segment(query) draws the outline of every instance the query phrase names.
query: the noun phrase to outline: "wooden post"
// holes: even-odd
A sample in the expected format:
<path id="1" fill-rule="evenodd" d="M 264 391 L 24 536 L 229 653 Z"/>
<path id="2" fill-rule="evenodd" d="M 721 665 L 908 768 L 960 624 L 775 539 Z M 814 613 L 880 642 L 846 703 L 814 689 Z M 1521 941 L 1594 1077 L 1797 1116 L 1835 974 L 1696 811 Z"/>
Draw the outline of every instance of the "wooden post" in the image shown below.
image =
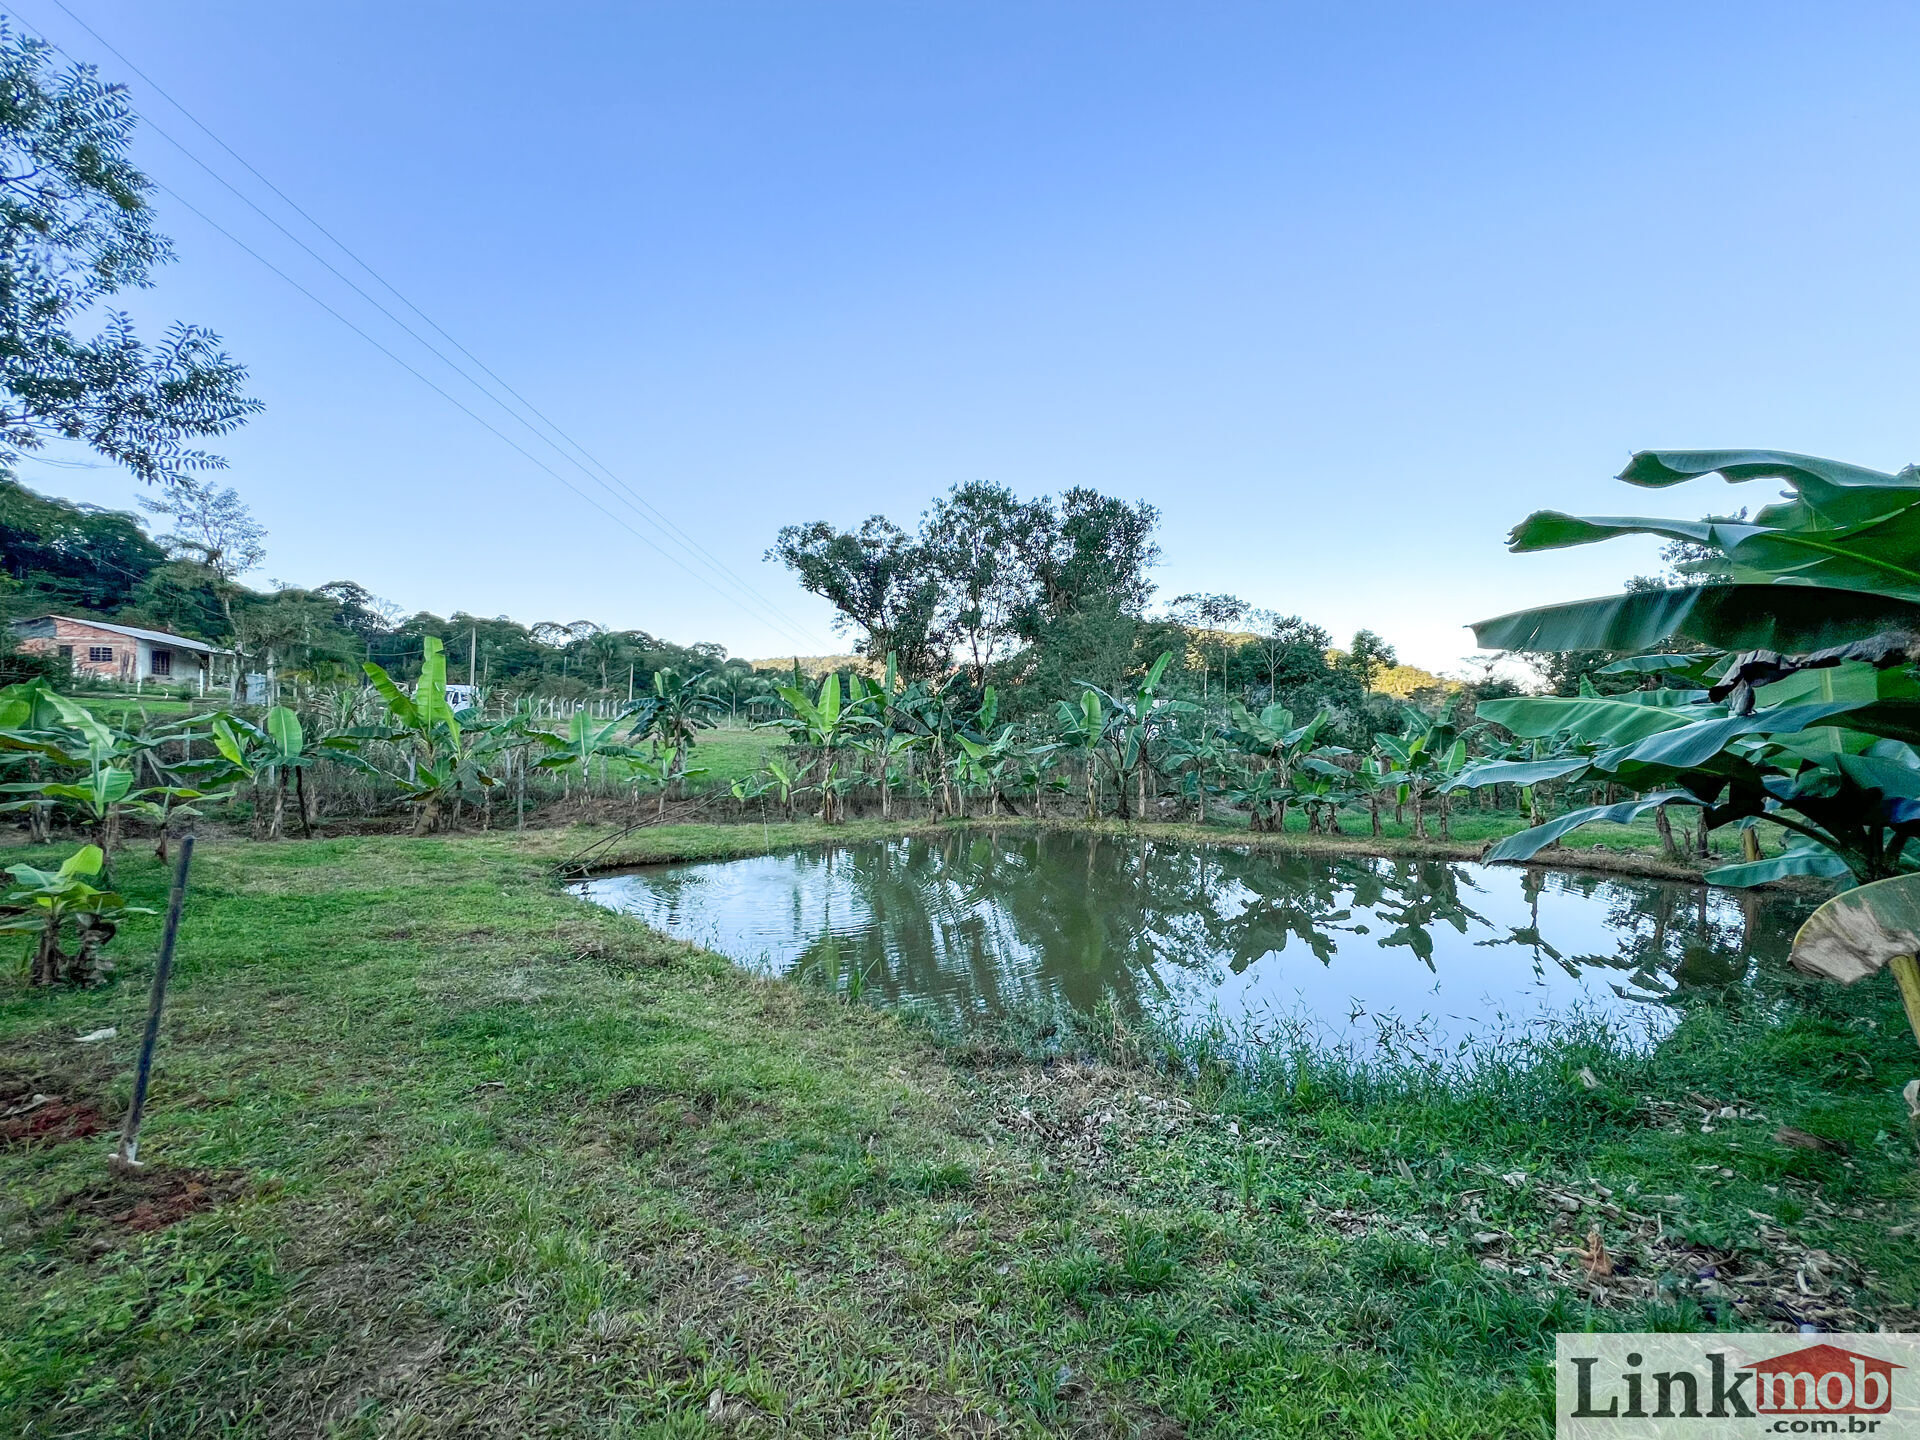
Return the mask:
<path id="1" fill-rule="evenodd" d="M 1920 960 L 1911 955 L 1896 956 L 1888 964 L 1899 990 L 1905 1011 L 1916 1040 L 1920 1042 Z"/>
<path id="2" fill-rule="evenodd" d="M 188 834 L 181 841 L 153 983 L 147 1020 L 137 1064 L 133 1096 L 117 1149 L 111 1163 L 118 1167 L 132 1169 L 140 1167 L 137 1157 L 138 1137 L 148 1091 L 151 1070 L 184 900 L 195 836 Z"/>

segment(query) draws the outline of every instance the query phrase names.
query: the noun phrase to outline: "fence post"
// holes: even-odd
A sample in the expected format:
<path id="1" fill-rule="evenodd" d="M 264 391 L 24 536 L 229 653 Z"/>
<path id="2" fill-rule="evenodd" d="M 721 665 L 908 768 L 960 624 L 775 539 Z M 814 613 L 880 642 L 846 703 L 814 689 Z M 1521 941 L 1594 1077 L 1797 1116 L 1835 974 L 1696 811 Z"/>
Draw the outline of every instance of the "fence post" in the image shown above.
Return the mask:
<path id="1" fill-rule="evenodd" d="M 115 1167 L 132 1169 L 141 1167 L 137 1157 L 138 1133 L 141 1125 L 149 1084 L 152 1061 L 157 1039 L 183 905 L 195 836 L 189 834 L 182 839 L 169 900 L 169 904 L 151 992 L 149 1009 L 137 1065 L 133 1095 L 117 1149 L 111 1161 Z"/>

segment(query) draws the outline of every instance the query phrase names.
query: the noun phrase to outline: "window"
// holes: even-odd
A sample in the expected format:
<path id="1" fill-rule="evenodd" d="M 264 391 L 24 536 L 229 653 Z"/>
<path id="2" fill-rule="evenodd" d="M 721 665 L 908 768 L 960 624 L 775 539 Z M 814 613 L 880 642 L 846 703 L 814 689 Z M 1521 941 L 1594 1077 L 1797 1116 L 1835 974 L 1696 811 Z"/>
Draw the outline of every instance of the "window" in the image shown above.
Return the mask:
<path id="1" fill-rule="evenodd" d="M 152 653 L 151 666 L 151 673 L 156 677 L 170 677 L 172 673 L 172 655 L 170 650 L 160 649 L 154 649 Z"/>
<path id="2" fill-rule="evenodd" d="M 88 660 L 92 663 L 102 663 L 111 662 L 114 658 L 114 652 L 112 646 L 90 646 L 88 652 Z"/>
<path id="3" fill-rule="evenodd" d="M 57 646 L 57 653 L 59 658 L 66 661 L 71 662 L 74 654 L 74 647 L 69 644 Z"/>

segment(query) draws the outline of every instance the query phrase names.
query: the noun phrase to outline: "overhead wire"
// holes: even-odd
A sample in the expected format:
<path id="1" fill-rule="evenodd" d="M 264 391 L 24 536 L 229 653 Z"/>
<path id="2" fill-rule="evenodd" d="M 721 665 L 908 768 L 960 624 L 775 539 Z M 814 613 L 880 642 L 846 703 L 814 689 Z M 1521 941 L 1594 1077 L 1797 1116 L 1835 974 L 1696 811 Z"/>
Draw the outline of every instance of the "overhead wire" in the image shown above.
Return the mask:
<path id="1" fill-rule="evenodd" d="M 112 55 L 318 233 L 564 441 L 624 490 L 665 528 L 764 603 L 773 604 L 636 491 L 628 483 L 528 399 L 240 153 L 61 0 L 51 2 Z M 398 324 L 403 324 L 303 243 L 147 116 L 147 123 L 184 154 L 318 261 Z"/>
<path id="2" fill-rule="evenodd" d="M 641 517 L 665 531 L 740 593 L 735 595 L 720 587 L 714 575 L 703 575 L 584 492 L 286 272 L 170 187 L 154 182 L 161 191 L 531 463 L 693 579 L 709 587 L 762 623 L 768 623 L 809 647 L 816 639 L 798 628 L 774 604 L 681 529 L 357 255 L 61 1 L 52 2 L 328 240 L 592 465 L 577 459 L 320 254 L 147 115 L 140 117 L 154 131 L 366 302 L 555 453 Z M 63 48 L 39 31 L 40 40 L 57 50 Z"/>

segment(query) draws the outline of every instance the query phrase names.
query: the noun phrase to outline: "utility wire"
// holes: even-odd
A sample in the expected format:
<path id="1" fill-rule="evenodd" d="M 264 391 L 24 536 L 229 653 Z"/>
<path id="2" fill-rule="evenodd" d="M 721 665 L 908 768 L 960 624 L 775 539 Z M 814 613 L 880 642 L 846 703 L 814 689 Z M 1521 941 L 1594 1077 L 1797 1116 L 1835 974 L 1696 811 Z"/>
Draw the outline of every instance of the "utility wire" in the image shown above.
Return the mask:
<path id="1" fill-rule="evenodd" d="M 781 610 L 687 534 L 509 384 L 268 179 L 66 5 L 53 0 L 63 12 L 376 281 L 605 476 L 595 473 L 540 430 L 206 163 L 149 116 L 142 117 L 155 132 L 481 394 L 618 501 L 668 532 L 743 595 L 722 595 L 751 612 L 757 606 L 763 613 L 753 616 L 811 647 L 815 638 L 797 629 Z M 714 577 L 697 574 L 678 558 L 616 516 L 313 293 L 170 188 L 155 182 L 159 189 L 391 359 L 514 450 L 696 580 L 712 586 Z M 38 37 L 55 49 L 61 49 L 43 34 Z"/>
<path id="2" fill-rule="evenodd" d="M 664 527 L 765 604 L 773 604 L 661 512 L 476 355 L 201 120 L 61 0 L 51 0 L 58 8 L 187 120 L 391 295 L 445 340 L 577 452 L 616 483 Z M 398 320 L 294 236 L 146 116 L 149 125 L 284 234 L 398 324 Z"/>
<path id="3" fill-rule="evenodd" d="M 156 181 L 155 188 L 176 202 L 393 361 L 509 447 L 692 578 L 708 583 L 674 556 L 530 452 L 378 340 L 170 188 Z"/>

